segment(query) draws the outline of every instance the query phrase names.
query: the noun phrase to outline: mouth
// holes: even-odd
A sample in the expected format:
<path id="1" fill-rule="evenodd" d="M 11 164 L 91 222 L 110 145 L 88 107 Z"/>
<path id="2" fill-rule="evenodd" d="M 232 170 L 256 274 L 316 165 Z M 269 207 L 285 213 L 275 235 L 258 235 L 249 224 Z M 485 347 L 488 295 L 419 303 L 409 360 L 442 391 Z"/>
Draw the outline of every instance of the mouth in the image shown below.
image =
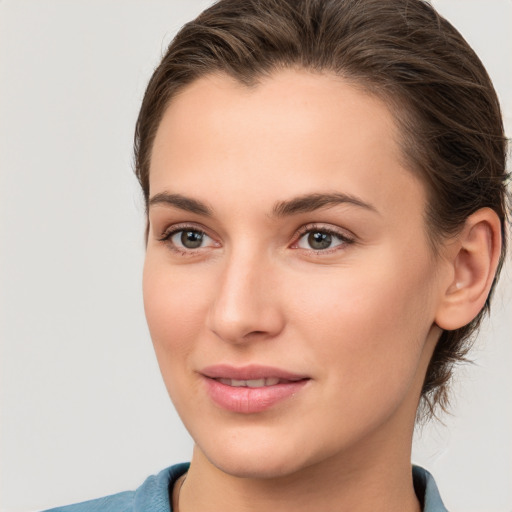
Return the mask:
<path id="1" fill-rule="evenodd" d="M 258 386 L 248 386 L 251 387 L 260 387 L 263 385 L 274 385 L 282 381 L 296 381 L 309 378 L 307 375 L 294 373 L 277 367 L 266 366 L 253 364 L 241 367 L 237 367 L 224 364 L 214 365 L 203 368 L 200 373 L 206 377 L 213 379 L 231 381 L 235 382 L 234 386 L 245 386 L 245 384 L 236 384 L 236 382 L 247 382 L 249 383 L 258 381 Z M 260 383 L 264 380 L 264 384 Z"/>
<path id="2" fill-rule="evenodd" d="M 235 367 L 224 365 L 206 367 L 200 372 L 205 383 L 207 394 L 215 405 L 227 411 L 244 414 L 250 414 L 262 412 L 282 402 L 295 397 L 311 379 L 307 376 L 293 373 L 277 368 L 253 365 L 242 367 Z"/>
<path id="3" fill-rule="evenodd" d="M 271 378 L 251 379 L 247 380 L 243 380 L 223 378 L 215 379 L 219 382 L 225 385 L 233 387 L 242 387 L 257 388 L 276 385 L 280 383 L 289 382 L 275 377 L 269 377 Z"/>

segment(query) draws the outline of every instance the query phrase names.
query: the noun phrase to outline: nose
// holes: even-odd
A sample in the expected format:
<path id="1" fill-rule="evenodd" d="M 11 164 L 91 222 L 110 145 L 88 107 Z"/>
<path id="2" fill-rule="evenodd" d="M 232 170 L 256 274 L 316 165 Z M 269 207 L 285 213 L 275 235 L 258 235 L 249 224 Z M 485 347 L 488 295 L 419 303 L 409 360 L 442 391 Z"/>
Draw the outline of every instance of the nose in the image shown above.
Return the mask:
<path id="1" fill-rule="evenodd" d="M 278 335 L 284 327 L 284 317 L 281 309 L 273 276 L 272 264 L 256 254 L 250 255 L 233 254 L 226 262 L 223 271 L 219 277 L 219 283 L 217 292 L 209 311 L 207 323 L 210 330 L 218 337 L 227 342 L 237 344 L 243 344 L 256 339 L 270 339 Z"/>

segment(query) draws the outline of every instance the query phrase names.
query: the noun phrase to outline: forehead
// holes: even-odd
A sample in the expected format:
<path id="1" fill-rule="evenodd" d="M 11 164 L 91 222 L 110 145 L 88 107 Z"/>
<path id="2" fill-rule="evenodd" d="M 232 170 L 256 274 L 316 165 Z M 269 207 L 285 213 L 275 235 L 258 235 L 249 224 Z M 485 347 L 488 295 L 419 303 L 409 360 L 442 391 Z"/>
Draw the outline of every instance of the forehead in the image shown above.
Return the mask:
<path id="1" fill-rule="evenodd" d="M 394 119 L 387 105 L 380 99 L 331 74 L 288 69 L 277 72 L 252 87 L 247 87 L 223 74 L 212 75 L 198 79 L 173 98 L 163 117 L 155 138 L 150 169 L 150 196 L 179 184 L 181 192 L 198 194 L 229 189 L 234 193 L 268 195 L 269 189 L 275 191 L 275 199 L 286 199 L 283 194 L 305 194 L 313 190 L 349 192 L 356 195 L 370 195 L 374 201 L 385 201 L 400 193 L 403 186 L 422 187 L 403 165 L 398 141 L 399 135 Z"/>

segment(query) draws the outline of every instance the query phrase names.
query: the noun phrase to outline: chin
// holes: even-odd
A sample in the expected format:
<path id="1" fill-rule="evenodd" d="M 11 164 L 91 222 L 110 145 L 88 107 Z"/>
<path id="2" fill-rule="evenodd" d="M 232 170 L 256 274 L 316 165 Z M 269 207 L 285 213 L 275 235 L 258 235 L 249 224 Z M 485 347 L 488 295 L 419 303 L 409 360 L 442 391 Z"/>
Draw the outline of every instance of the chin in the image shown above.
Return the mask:
<path id="1" fill-rule="evenodd" d="M 286 477 L 297 472 L 303 468 L 302 462 L 292 458 L 275 457 L 275 454 L 268 456 L 264 454 L 255 455 L 251 457 L 241 457 L 239 453 L 231 457 L 229 456 L 223 456 L 218 458 L 209 458 L 210 462 L 218 469 L 225 473 L 238 478 L 263 479 L 276 479 Z"/>
<path id="2" fill-rule="evenodd" d="M 233 433 L 222 439 L 218 438 L 202 445 L 196 444 L 196 448 L 211 464 L 224 473 L 241 478 L 268 479 L 282 478 L 293 474 L 315 463 L 314 457 L 309 455 L 304 443 L 298 443 L 289 438 L 284 440 L 281 436 L 273 436 L 260 432 L 259 435 L 252 435 L 249 440 L 239 433 Z M 301 446 L 300 451 L 296 446 Z"/>

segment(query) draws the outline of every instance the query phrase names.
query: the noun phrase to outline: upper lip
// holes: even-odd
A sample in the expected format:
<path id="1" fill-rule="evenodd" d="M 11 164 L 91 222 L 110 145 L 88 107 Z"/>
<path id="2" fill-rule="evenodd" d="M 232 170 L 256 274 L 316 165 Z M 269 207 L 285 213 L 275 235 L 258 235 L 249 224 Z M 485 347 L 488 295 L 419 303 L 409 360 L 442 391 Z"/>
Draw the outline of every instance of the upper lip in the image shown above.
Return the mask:
<path id="1" fill-rule="evenodd" d="M 205 376 L 214 379 L 222 379 L 249 380 L 269 378 L 278 378 L 282 380 L 286 380 L 295 381 L 309 378 L 307 375 L 290 372 L 279 368 L 254 364 L 240 367 L 237 367 L 225 364 L 219 364 L 205 367 L 199 372 Z"/>

